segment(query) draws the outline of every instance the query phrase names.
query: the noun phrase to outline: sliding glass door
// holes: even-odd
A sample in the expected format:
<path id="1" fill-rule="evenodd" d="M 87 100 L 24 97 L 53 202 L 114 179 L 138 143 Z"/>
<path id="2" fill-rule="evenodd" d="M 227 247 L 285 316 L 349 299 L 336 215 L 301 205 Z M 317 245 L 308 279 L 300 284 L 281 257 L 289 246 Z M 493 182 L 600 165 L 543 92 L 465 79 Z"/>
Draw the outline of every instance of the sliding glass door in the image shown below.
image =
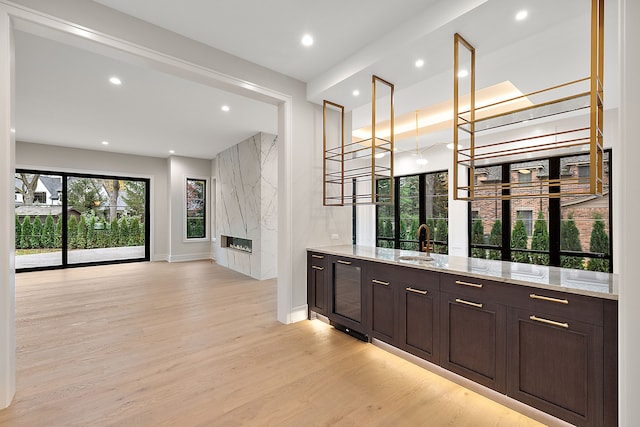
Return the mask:
<path id="1" fill-rule="evenodd" d="M 19 171 L 16 175 L 16 269 L 21 271 L 45 268 L 149 260 L 149 212 L 148 208 L 149 180 L 114 176 L 101 176 L 60 173 L 56 175 L 37 171 Z M 54 233 L 48 232 L 53 227 Z"/>

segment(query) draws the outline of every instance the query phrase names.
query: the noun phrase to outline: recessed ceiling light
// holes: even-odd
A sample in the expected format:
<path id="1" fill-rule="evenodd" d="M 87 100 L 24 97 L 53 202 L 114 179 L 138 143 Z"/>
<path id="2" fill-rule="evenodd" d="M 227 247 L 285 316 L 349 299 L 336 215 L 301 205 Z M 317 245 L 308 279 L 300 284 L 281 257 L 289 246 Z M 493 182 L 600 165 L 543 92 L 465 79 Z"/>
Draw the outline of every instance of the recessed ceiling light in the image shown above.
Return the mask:
<path id="1" fill-rule="evenodd" d="M 515 19 L 519 21 L 526 19 L 527 15 L 528 17 L 528 12 L 525 10 L 521 10 L 523 11 L 520 11 L 516 14 Z"/>
<path id="2" fill-rule="evenodd" d="M 226 112 L 230 111 L 230 107 L 227 105 L 223 105 L 221 108 L 222 111 Z"/>
<path id="3" fill-rule="evenodd" d="M 171 154 L 174 154 L 175 152 L 175 150 L 169 150 L 170 155 Z"/>
<path id="4" fill-rule="evenodd" d="M 420 67 L 424 66 L 424 61 L 423 59 L 419 59 L 415 61 L 415 66 L 418 68 L 422 68 Z"/>
<path id="5" fill-rule="evenodd" d="M 463 69 L 458 72 L 458 78 L 463 78 L 467 77 L 469 73 L 468 72 L 467 70 Z"/>
<path id="6" fill-rule="evenodd" d="M 420 157 L 416 159 L 416 163 L 419 165 L 424 165 L 428 164 L 428 160 L 424 158 Z"/>
<path id="7" fill-rule="evenodd" d="M 375 158 L 380 159 L 384 157 L 385 157 L 386 153 L 382 152 L 381 153 L 377 153 L 375 154 Z"/>
<path id="8" fill-rule="evenodd" d="M 314 41 L 312 36 L 308 34 L 306 34 L 302 37 L 301 42 L 304 46 L 309 46 L 313 45 Z"/>
<path id="9" fill-rule="evenodd" d="M 447 146 L 448 149 L 453 150 L 454 146 L 454 143 L 452 142 L 450 143 L 448 143 Z"/>
<path id="10" fill-rule="evenodd" d="M 10 129 L 11 133 L 15 134 L 16 130 L 15 132 L 15 128 L 12 128 Z"/>
<path id="11" fill-rule="evenodd" d="M 102 141 L 102 145 L 109 145 L 109 142 L 107 141 Z"/>
<path id="12" fill-rule="evenodd" d="M 360 91 L 356 89 L 357 90 L 355 90 L 352 92 L 353 96 L 358 96 L 360 95 Z"/>
<path id="13" fill-rule="evenodd" d="M 119 78 L 114 76 L 115 77 L 110 77 L 109 82 L 113 84 L 114 85 L 121 85 L 122 83 L 122 82 Z"/>

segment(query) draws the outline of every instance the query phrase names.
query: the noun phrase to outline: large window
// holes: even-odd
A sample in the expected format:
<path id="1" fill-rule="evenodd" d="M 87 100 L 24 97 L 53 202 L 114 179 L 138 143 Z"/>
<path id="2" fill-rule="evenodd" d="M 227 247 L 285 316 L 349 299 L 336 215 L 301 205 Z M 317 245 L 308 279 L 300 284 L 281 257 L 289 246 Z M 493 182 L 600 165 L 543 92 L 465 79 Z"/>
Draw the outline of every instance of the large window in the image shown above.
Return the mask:
<path id="1" fill-rule="evenodd" d="M 414 250 L 419 250 L 417 230 L 421 224 L 426 224 L 430 229 L 433 246 L 432 251 L 438 253 L 448 253 L 448 173 L 444 171 L 431 173 L 396 177 L 394 189 L 394 205 L 377 205 L 376 210 L 376 243 L 378 247 L 383 247 Z M 376 182 L 381 191 L 390 184 L 388 179 L 382 179 Z"/>
<path id="2" fill-rule="evenodd" d="M 185 203 L 186 223 L 186 239 L 203 239 L 207 237 L 206 220 L 206 179 L 187 178 L 186 183 L 186 199 Z"/>
<path id="3" fill-rule="evenodd" d="M 21 271 L 77 265 L 87 265 L 149 259 L 149 180 L 123 177 L 80 174 L 54 173 L 33 170 L 17 170 L 15 176 L 15 227 L 16 269 Z"/>
<path id="4" fill-rule="evenodd" d="M 471 257 L 485 258 L 608 272 L 612 271 L 610 164 L 610 150 L 605 152 L 604 165 L 604 195 L 600 197 L 587 195 L 571 196 L 579 186 L 588 186 L 589 182 L 583 181 L 558 187 L 559 197 L 520 198 L 485 200 L 476 200 L 469 203 L 470 232 L 469 239 L 469 253 Z M 505 164 L 476 169 L 474 179 L 479 183 L 477 193 L 497 194 L 501 183 L 521 182 L 524 186 L 511 189 L 515 193 L 522 191 L 530 193 L 532 188 L 540 187 L 542 192 L 542 180 L 570 177 L 587 178 L 589 155 L 575 155 L 542 159 L 521 163 Z"/>

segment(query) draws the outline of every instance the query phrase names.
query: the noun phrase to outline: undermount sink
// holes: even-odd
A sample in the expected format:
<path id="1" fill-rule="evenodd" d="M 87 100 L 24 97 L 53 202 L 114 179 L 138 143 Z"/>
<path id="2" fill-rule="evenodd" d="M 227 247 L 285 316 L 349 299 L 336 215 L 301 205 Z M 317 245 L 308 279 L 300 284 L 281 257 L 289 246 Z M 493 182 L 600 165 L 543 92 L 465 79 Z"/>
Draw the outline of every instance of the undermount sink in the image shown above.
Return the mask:
<path id="1" fill-rule="evenodd" d="M 405 261 L 420 262 L 424 262 L 433 261 L 433 258 L 425 255 L 407 255 L 399 256 L 395 259 L 398 261 Z"/>

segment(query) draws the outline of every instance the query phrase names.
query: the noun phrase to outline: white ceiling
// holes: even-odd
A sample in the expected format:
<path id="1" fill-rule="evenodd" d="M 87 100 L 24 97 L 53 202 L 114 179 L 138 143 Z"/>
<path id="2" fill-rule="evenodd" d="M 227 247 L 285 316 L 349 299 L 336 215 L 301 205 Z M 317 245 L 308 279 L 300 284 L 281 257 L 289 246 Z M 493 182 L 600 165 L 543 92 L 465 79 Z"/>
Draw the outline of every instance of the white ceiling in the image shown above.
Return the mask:
<path id="1" fill-rule="evenodd" d="M 404 0 L 400 3 L 380 0 L 296 0 L 212 2 L 205 0 L 158 0 L 151 2 L 123 0 L 96 0 L 96 2 L 308 83 L 308 100 L 318 103 L 327 98 L 354 111 L 354 128 L 364 124 L 357 123 L 370 99 L 371 74 L 378 75 L 396 84 L 396 111 L 401 114 L 452 98 L 453 33 L 458 32 L 474 44 L 478 53 L 478 88 L 509 80 L 524 92 L 588 76 L 588 16 L 591 0 Z M 164 157 L 173 149 L 177 155 L 208 158 L 258 132 L 277 133 L 277 112 L 274 106 L 171 76 L 93 52 L 18 31 L 16 37 L 16 139 L 25 141 Z M 607 32 L 606 97 L 609 107 L 615 106 L 617 89 L 616 0 L 606 0 Z M 303 33 L 312 33 L 316 43 L 308 48 L 299 44 Z M 530 12 L 526 21 L 515 22 L 514 15 L 524 8 Z M 107 83 L 112 74 L 124 80 L 118 88 Z M 417 58 L 425 59 L 425 66 L 417 70 L 413 64 Z M 220 106 L 229 104 L 231 111 L 223 113 Z M 353 89 L 360 89 L 360 97 L 352 96 Z M 103 140 L 111 142 L 107 147 L 100 144 Z"/>

